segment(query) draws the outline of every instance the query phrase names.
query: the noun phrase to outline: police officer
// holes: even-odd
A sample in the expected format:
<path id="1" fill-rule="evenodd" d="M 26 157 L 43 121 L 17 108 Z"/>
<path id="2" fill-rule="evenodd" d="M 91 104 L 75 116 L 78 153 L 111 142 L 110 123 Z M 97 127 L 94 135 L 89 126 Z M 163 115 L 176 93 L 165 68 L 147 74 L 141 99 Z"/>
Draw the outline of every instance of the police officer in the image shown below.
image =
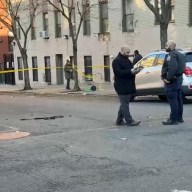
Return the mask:
<path id="1" fill-rule="evenodd" d="M 116 125 L 136 126 L 140 124 L 140 121 L 134 121 L 130 113 L 129 107 L 129 103 L 132 95 L 136 92 L 135 81 L 135 75 L 142 69 L 137 68 L 133 68 L 132 62 L 128 59 L 130 52 L 130 50 L 127 45 L 124 45 L 121 49 L 120 53 L 118 55 L 114 60 L 112 64 L 113 69 L 114 73 L 114 87 L 118 95 L 120 101 L 120 105 L 116 122 Z"/>
<path id="2" fill-rule="evenodd" d="M 185 59 L 184 55 L 176 50 L 175 51 L 176 45 L 177 44 L 173 41 L 171 40 L 167 42 L 165 47 L 167 52 L 169 53 L 165 58 L 164 63 L 162 68 L 161 77 L 165 84 L 165 91 L 167 99 L 170 105 L 171 112 L 169 117 L 167 121 L 162 121 L 163 125 L 173 125 L 184 122 L 183 119 L 183 109 L 182 88 L 182 82 L 183 80 L 182 75 L 184 71 L 185 67 Z"/>
<path id="3" fill-rule="evenodd" d="M 134 65 L 143 58 L 142 57 L 142 56 L 137 49 L 136 51 L 135 49 L 134 54 L 133 65 Z"/>

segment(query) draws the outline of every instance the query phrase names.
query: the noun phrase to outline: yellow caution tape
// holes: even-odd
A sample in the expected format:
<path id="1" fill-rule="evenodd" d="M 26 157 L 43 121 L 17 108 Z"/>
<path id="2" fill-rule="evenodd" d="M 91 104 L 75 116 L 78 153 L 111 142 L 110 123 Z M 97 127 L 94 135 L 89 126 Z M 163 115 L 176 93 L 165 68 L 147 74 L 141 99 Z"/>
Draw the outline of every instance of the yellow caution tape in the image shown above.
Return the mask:
<path id="1" fill-rule="evenodd" d="M 18 69 L 10 70 L 0 71 L 0 74 L 4 74 L 16 72 L 20 72 L 32 70 L 41 70 L 56 69 L 64 69 L 64 67 L 43 67 L 39 68 L 26 68 Z M 89 75 L 91 74 L 85 75 L 84 72 L 82 72 L 73 67 L 73 69 L 83 76 L 83 77 L 91 79 L 96 78 L 98 77 L 95 75 Z M 85 67 L 96 68 L 110 68 L 110 66 L 96 65 L 98 66 L 87 66 Z"/>

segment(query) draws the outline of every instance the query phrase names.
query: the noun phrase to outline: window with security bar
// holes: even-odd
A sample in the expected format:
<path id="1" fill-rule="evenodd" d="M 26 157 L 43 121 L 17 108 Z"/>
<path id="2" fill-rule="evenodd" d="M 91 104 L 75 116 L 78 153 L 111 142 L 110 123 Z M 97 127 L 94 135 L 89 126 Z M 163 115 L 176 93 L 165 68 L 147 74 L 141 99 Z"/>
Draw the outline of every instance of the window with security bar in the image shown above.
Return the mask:
<path id="1" fill-rule="evenodd" d="M 61 38 L 62 34 L 61 36 L 61 13 L 59 11 L 55 11 L 54 13 L 55 21 L 55 37 L 57 38 Z"/>
<path id="2" fill-rule="evenodd" d="M 43 12 L 43 29 L 44 31 L 48 31 L 49 27 L 48 18 L 48 12 Z"/>
<path id="3" fill-rule="evenodd" d="M 104 33 L 108 32 L 108 26 L 109 28 L 108 24 L 109 20 L 108 22 L 108 1 L 99 1 L 99 5 L 100 19 L 100 33 Z"/>
<path id="4" fill-rule="evenodd" d="M 90 5 L 89 0 L 85 0 L 87 1 L 83 1 L 83 12 L 84 16 L 83 21 L 83 35 L 87 36 L 91 35 L 91 30 L 90 15 Z"/>
<path id="5" fill-rule="evenodd" d="M 122 31 L 125 32 L 133 32 L 134 30 L 134 6 L 133 2 L 134 4 L 133 0 L 122 0 L 122 9 L 123 13 L 122 24 Z"/>

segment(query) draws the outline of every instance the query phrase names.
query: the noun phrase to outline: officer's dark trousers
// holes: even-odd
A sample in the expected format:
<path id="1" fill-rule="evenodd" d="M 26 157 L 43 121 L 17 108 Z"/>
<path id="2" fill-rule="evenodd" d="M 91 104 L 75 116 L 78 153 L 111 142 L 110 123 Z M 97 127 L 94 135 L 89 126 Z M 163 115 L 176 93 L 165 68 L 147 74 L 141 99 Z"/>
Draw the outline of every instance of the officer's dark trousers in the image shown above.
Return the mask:
<path id="1" fill-rule="evenodd" d="M 183 111 L 183 106 L 182 91 L 182 87 L 181 89 L 183 79 L 182 76 L 179 76 L 172 82 L 168 84 L 165 84 L 165 90 L 168 102 L 169 102 L 171 110 L 170 117 L 171 120 L 175 121 L 180 120 L 182 119 Z"/>
<path id="2" fill-rule="evenodd" d="M 70 89 L 70 79 L 67 79 L 67 82 L 66 89 Z"/>
<path id="3" fill-rule="evenodd" d="M 118 95 L 120 101 L 120 105 L 118 113 L 118 119 L 116 120 L 120 121 L 124 119 L 125 119 L 126 123 L 130 123 L 132 120 L 133 122 L 133 120 L 130 114 L 129 105 L 130 100 L 132 95 Z"/>

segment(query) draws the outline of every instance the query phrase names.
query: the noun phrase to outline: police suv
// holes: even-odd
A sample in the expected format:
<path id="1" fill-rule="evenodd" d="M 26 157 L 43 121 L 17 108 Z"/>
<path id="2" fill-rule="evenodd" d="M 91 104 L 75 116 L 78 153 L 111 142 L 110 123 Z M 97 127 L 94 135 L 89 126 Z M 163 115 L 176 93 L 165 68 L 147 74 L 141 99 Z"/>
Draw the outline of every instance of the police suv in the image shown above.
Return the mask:
<path id="1" fill-rule="evenodd" d="M 144 68 L 137 74 L 136 79 L 136 83 L 137 95 L 158 95 L 158 96 L 161 100 L 165 100 L 166 98 L 164 88 L 164 83 L 161 79 L 161 71 L 162 67 L 165 57 L 168 53 L 164 51 L 157 51 L 151 53 L 147 55 L 137 63 L 134 67 L 138 67 L 141 66 Z M 186 61 L 186 66 L 185 71 L 183 75 L 183 82 L 182 86 L 183 92 L 183 98 L 185 98 L 185 96 L 192 96 L 192 51 L 183 51 L 178 50 L 183 54 L 184 54 Z"/>

